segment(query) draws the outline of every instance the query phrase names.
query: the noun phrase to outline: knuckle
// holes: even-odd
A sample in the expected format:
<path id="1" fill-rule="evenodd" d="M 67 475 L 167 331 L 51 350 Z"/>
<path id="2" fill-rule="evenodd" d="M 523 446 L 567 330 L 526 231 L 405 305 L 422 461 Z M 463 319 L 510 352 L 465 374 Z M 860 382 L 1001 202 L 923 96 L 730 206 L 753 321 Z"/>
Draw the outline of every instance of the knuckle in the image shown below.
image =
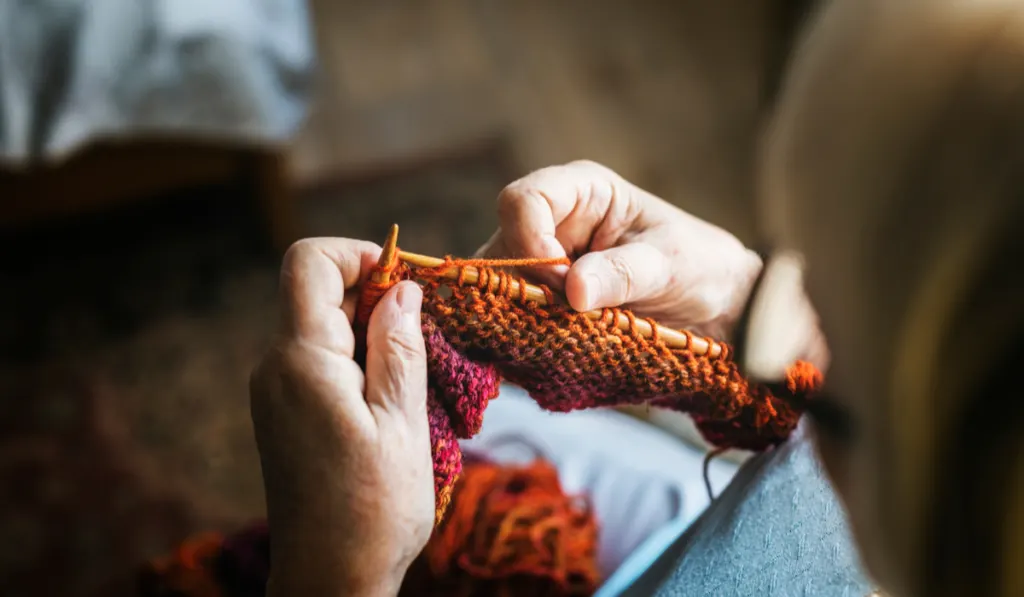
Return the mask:
<path id="1" fill-rule="evenodd" d="M 514 237 L 524 233 L 523 226 L 540 218 L 551 218 L 554 210 L 552 201 L 544 189 L 546 185 L 533 183 L 514 183 L 501 192 L 498 199 L 498 215 L 502 226 Z"/>
<path id="2" fill-rule="evenodd" d="M 273 347 L 268 354 L 268 359 L 273 361 L 276 365 L 276 370 L 283 371 L 293 370 L 301 368 L 304 362 L 308 361 L 307 351 L 300 342 L 292 341 L 286 341 Z"/>
<path id="3" fill-rule="evenodd" d="M 518 181 L 506 186 L 498 195 L 498 212 L 502 222 L 512 223 L 525 217 L 528 204 L 534 201 L 539 191 L 537 185 L 522 181 Z"/>
<path id="4" fill-rule="evenodd" d="M 312 239 L 302 239 L 289 246 L 282 259 L 281 274 L 284 278 L 288 276 L 296 269 L 297 264 L 307 260 L 316 250 L 316 242 Z"/>
<path id="5" fill-rule="evenodd" d="M 604 172 L 611 172 L 610 169 L 602 164 L 590 159 L 580 159 L 569 162 L 565 166 L 566 168 L 584 170 L 598 170 Z"/>
<path id="6" fill-rule="evenodd" d="M 268 371 L 272 376 L 272 383 L 277 384 L 281 391 L 293 393 L 306 384 L 311 372 L 316 371 L 319 364 L 319 355 L 309 349 L 302 341 L 289 341 L 274 347 L 269 354 L 268 361 L 272 364 Z"/>
<path id="7" fill-rule="evenodd" d="M 517 205 L 522 199 L 521 187 L 518 180 L 504 187 L 499 194 L 497 200 L 499 212 L 504 213 Z"/>
<path id="8" fill-rule="evenodd" d="M 614 185 L 616 185 L 624 180 L 619 173 L 610 167 L 596 161 L 588 159 L 580 159 L 566 164 L 564 168 L 573 172 L 574 175 L 580 175 L 581 173 L 589 179 L 600 178 L 606 179 Z"/>
<path id="9" fill-rule="evenodd" d="M 499 204 L 514 205 L 528 198 L 530 194 L 535 194 L 545 186 L 550 179 L 560 177 L 565 166 L 549 166 L 534 171 L 506 185 L 499 194 Z"/>
<path id="10" fill-rule="evenodd" d="M 315 242 L 309 238 L 296 241 L 290 245 L 284 256 L 284 263 L 291 263 L 302 258 L 304 256 L 309 254 L 313 250 Z"/>

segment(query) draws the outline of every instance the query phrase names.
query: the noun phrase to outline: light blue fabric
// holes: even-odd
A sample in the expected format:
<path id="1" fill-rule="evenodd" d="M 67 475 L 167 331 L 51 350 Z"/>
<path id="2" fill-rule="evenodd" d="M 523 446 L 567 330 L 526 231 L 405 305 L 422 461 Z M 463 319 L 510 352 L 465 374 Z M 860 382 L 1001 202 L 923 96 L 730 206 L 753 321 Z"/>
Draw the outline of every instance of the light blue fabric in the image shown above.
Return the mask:
<path id="1" fill-rule="evenodd" d="M 616 597 L 622 594 L 642 577 L 672 545 L 676 543 L 692 522 L 688 519 L 680 517 L 653 534 L 630 555 L 615 572 L 612 576 L 605 581 L 594 597 Z"/>
<path id="2" fill-rule="evenodd" d="M 621 578 L 612 577 L 600 597 L 635 596 L 681 597 L 685 596 L 754 597 L 864 597 L 875 589 L 862 570 L 842 508 L 817 461 L 812 444 L 802 427 L 790 441 L 776 450 L 748 461 L 722 495 L 676 541 L 665 541 L 665 537 L 654 537 L 621 569 Z M 652 552 L 669 544 L 656 559 Z"/>
<path id="3" fill-rule="evenodd" d="M 624 578 L 628 586 L 636 572 L 619 572 L 623 565 L 646 568 L 646 563 L 628 564 L 642 559 L 642 554 L 658 555 L 679 534 L 679 530 L 700 516 L 709 502 L 702 475 L 704 456 L 702 451 L 681 442 L 675 437 L 629 415 L 610 409 L 591 409 L 566 413 L 553 413 L 543 410 L 520 388 L 503 384 L 499 398 L 489 404 L 480 433 L 471 439 L 460 441 L 463 450 L 500 463 L 520 463 L 542 458 L 557 468 L 563 489 L 570 494 L 586 497 L 600 524 L 597 564 L 601 575 L 613 584 Z M 719 458 L 709 466 L 709 480 L 716 491 L 723 491 L 738 469 L 736 463 Z"/>

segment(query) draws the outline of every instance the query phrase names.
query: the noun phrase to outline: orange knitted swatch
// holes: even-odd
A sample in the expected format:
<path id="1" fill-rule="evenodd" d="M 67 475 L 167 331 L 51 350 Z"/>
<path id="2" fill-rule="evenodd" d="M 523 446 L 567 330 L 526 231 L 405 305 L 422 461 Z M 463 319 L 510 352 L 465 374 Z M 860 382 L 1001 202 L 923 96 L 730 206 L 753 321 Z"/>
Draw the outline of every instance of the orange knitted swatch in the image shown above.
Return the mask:
<path id="1" fill-rule="evenodd" d="M 696 354 L 690 350 L 670 348 L 658 337 L 644 338 L 635 325 L 636 319 L 628 310 L 606 309 L 598 322 L 557 302 L 553 292 L 543 286 L 548 305 L 511 296 L 511 281 L 526 283 L 497 268 L 539 264 L 541 260 L 446 260 L 442 267 L 413 269 L 396 260 L 379 270 L 388 273 L 388 284 L 368 283 L 363 290 L 356 320 L 357 337 L 362 343 L 372 308 L 387 289 L 402 279 L 418 279 L 424 290 L 422 317 L 428 356 L 429 391 L 428 401 L 433 449 L 438 522 L 443 515 L 462 464 L 457 440 L 477 434 L 488 401 L 496 397 L 500 378 L 525 388 L 543 409 L 562 412 L 597 407 L 647 404 L 690 413 L 706 439 L 714 445 L 760 451 L 787 439 L 801 415 L 784 397 L 774 395 L 768 387 L 747 382 L 730 357 L 728 347 L 717 357 Z M 822 381 L 820 373 L 810 364 L 800 362 L 790 367 L 786 389 L 802 402 Z M 624 332 L 614 324 L 622 314 L 634 324 Z M 465 276 L 466 266 L 478 269 L 479 279 L 471 284 Z M 457 281 L 443 275 L 454 267 L 461 272 Z"/>

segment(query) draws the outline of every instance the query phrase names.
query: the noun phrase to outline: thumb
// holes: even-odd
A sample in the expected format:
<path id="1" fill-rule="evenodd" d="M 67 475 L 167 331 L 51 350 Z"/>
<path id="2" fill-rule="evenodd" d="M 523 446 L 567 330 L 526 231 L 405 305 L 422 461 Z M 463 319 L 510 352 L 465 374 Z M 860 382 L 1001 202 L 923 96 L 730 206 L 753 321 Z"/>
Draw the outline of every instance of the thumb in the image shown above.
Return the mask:
<path id="1" fill-rule="evenodd" d="M 566 278 L 566 296 L 571 306 L 578 311 L 615 307 L 655 298 L 663 293 L 669 280 L 670 270 L 668 261 L 664 254 L 650 244 L 639 242 L 624 245 L 601 251 L 584 254 L 574 263 Z"/>
<path id="2" fill-rule="evenodd" d="M 391 288 L 381 299 L 371 315 L 367 332 L 366 382 L 366 400 L 371 410 L 376 414 L 382 411 L 399 412 L 410 416 L 426 412 L 427 376 L 425 344 L 422 333 L 420 314 L 423 292 L 415 282 L 403 281 Z"/>

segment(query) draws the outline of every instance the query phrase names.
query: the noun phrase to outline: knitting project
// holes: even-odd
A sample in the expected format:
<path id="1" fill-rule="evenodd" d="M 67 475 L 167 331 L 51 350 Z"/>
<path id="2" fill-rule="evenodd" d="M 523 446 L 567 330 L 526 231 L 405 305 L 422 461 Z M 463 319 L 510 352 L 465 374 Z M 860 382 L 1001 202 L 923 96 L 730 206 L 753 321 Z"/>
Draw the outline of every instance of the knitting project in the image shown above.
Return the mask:
<path id="1" fill-rule="evenodd" d="M 792 405 L 761 385 L 748 383 L 730 357 L 727 346 L 718 357 L 699 355 L 688 349 L 669 348 L 659 337 L 643 338 L 632 312 L 608 308 L 597 322 L 556 301 L 551 289 L 541 286 L 548 300 L 546 306 L 522 296 L 512 299 L 511 282 L 526 283 L 503 269 L 517 265 L 545 263 L 541 260 L 458 260 L 447 257 L 441 267 L 413 269 L 399 260 L 397 251 L 389 264 L 378 266 L 374 277 L 364 285 L 356 315 L 357 358 L 365 358 L 365 334 L 372 309 L 387 290 L 401 280 L 415 279 L 423 286 L 422 325 L 428 360 L 428 405 L 436 498 L 436 523 L 443 517 L 463 461 L 458 439 L 472 437 L 479 431 L 487 402 L 496 397 L 502 378 L 525 389 L 542 408 L 558 413 L 589 408 L 647 404 L 689 413 L 706 439 L 715 446 L 760 451 L 784 441 L 797 424 L 800 414 Z M 821 384 L 821 375 L 812 365 L 799 361 L 788 370 L 787 390 L 801 401 Z M 621 313 L 631 321 L 630 329 L 623 331 L 614 324 Z M 478 279 L 471 284 L 465 275 L 467 266 L 477 269 Z M 454 267 L 460 272 L 456 280 L 444 275 Z"/>

